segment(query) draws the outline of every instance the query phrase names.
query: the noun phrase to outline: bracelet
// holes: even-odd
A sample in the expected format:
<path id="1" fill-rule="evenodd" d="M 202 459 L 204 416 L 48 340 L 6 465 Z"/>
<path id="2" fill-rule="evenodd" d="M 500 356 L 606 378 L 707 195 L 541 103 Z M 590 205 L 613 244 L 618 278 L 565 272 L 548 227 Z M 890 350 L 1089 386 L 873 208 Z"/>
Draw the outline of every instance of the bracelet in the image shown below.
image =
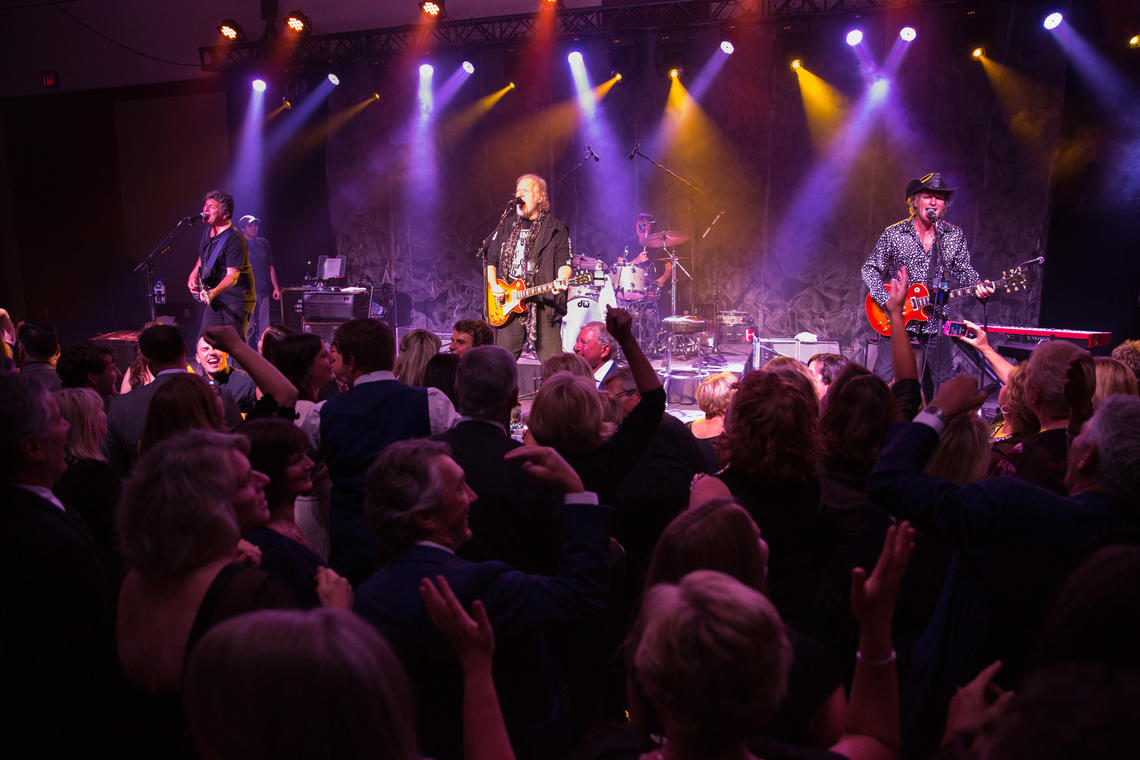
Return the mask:
<path id="1" fill-rule="evenodd" d="M 869 667 L 880 667 L 889 665 L 895 662 L 897 658 L 896 652 L 893 648 L 889 656 L 880 660 L 869 660 L 865 658 L 860 650 L 857 650 L 856 655 L 857 661 Z"/>

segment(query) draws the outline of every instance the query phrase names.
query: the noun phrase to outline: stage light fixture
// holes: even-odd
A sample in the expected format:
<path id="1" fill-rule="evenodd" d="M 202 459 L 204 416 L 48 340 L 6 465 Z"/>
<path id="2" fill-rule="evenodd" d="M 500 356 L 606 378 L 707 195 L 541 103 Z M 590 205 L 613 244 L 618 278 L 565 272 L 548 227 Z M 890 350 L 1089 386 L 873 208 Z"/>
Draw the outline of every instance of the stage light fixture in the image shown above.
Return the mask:
<path id="1" fill-rule="evenodd" d="M 619 72 L 611 72 L 611 77 L 617 81 L 621 81 L 622 79 L 622 74 Z"/>
<path id="2" fill-rule="evenodd" d="M 218 31 L 222 36 L 231 41 L 237 41 L 244 38 L 244 33 L 241 27 L 235 20 L 227 18 L 221 21 L 217 26 Z"/>
<path id="3" fill-rule="evenodd" d="M 516 89 L 516 85 L 513 81 L 508 83 L 508 89 Z"/>
<path id="4" fill-rule="evenodd" d="M 372 99 L 376 101 L 380 101 L 380 95 L 378 92 L 374 92 L 373 94 L 372 92 Z"/>
<path id="5" fill-rule="evenodd" d="M 568 54 L 567 59 L 570 64 L 575 65 L 583 65 L 583 58 L 582 54 L 578 51 L 573 51 Z"/>
<path id="6" fill-rule="evenodd" d="M 905 26 L 900 31 L 899 35 L 902 40 L 906 42 L 911 42 L 917 38 L 917 32 L 912 26 Z"/>
<path id="7" fill-rule="evenodd" d="M 430 18 L 437 18 L 442 16 L 444 11 L 444 4 L 443 0 L 425 0 L 419 3 L 419 7 L 424 15 Z"/>
<path id="8" fill-rule="evenodd" d="M 669 72 L 669 77 L 673 79 L 677 79 L 682 71 L 678 68 L 672 68 Z"/>
<path id="9" fill-rule="evenodd" d="M 292 103 L 287 97 L 283 97 L 281 103 L 283 108 L 287 110 L 292 109 Z"/>
<path id="10" fill-rule="evenodd" d="M 327 75 L 327 79 L 332 85 L 337 86 L 340 84 L 340 78 L 334 73 L 330 73 Z"/>
<path id="11" fill-rule="evenodd" d="M 1140 48 L 1140 35 L 1133 35 L 1129 40 L 1129 46 L 1133 48 Z"/>
<path id="12" fill-rule="evenodd" d="M 259 93 L 265 92 L 267 85 L 264 79 L 257 78 L 251 81 L 251 85 L 253 90 Z"/>
<path id="13" fill-rule="evenodd" d="M 790 66 L 793 70 L 797 70 L 801 69 L 803 65 L 801 59 L 795 59 L 791 61 Z"/>
<path id="14" fill-rule="evenodd" d="M 975 59 L 979 59 L 983 57 L 984 53 L 984 49 L 980 47 L 973 49 L 971 56 Z"/>
<path id="15" fill-rule="evenodd" d="M 434 67 L 430 64 L 426 63 L 419 66 L 419 73 L 421 77 L 427 77 L 432 75 L 434 71 Z"/>
<path id="16" fill-rule="evenodd" d="M 475 70 L 475 66 L 469 61 L 463 61 L 462 66 L 463 70 L 468 74 L 473 74 Z"/>
<path id="17" fill-rule="evenodd" d="M 297 35 L 306 34 L 311 31 L 311 23 L 309 17 L 301 11 L 297 10 L 289 13 L 285 18 L 285 25 L 287 29 Z"/>
<path id="18" fill-rule="evenodd" d="M 1046 30 L 1050 30 L 1054 29 L 1061 24 L 1063 17 L 1060 12 L 1053 12 L 1046 16 L 1043 22 L 1043 25 Z"/>
<path id="19" fill-rule="evenodd" d="M 845 39 L 847 44 L 853 47 L 859 45 L 863 39 L 863 34 L 861 30 L 857 29 L 853 29 L 848 32 Z"/>
<path id="20" fill-rule="evenodd" d="M 734 45 L 730 40 L 725 40 L 720 43 L 720 47 L 721 51 L 727 55 L 733 54 L 735 49 Z"/>

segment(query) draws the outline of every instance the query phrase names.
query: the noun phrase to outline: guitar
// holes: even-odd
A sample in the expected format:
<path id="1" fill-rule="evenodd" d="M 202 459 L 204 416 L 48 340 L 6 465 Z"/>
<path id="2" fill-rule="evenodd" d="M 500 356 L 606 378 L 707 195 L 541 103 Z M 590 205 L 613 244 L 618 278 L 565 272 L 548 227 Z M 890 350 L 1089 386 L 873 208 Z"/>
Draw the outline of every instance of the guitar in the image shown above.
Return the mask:
<path id="1" fill-rule="evenodd" d="M 931 301 L 930 291 L 924 283 L 911 283 L 908 288 L 908 295 L 903 306 L 903 323 L 928 321 L 931 315 L 924 309 Z M 884 336 L 890 336 L 891 331 L 889 318 L 884 309 L 867 294 L 865 301 L 865 310 L 870 325 L 875 331 Z M 1011 293 L 1022 289 L 1028 279 L 1021 266 L 1002 272 L 1001 279 L 994 280 L 995 292 L 1000 291 Z M 949 298 L 954 299 L 975 295 L 975 285 L 949 290 Z M 885 287 L 890 293 L 890 285 L 885 283 Z"/>
<path id="2" fill-rule="evenodd" d="M 487 287 L 487 319 L 494 327 L 501 327 L 511 319 L 515 313 L 524 313 L 526 299 L 554 291 L 560 285 L 559 280 L 528 288 L 520 278 L 509 284 L 499 278 L 496 283 L 507 292 L 501 297 L 496 297 L 489 287 Z M 582 285 L 591 283 L 595 275 L 591 272 L 585 272 L 570 278 L 566 281 L 568 286 Z"/>

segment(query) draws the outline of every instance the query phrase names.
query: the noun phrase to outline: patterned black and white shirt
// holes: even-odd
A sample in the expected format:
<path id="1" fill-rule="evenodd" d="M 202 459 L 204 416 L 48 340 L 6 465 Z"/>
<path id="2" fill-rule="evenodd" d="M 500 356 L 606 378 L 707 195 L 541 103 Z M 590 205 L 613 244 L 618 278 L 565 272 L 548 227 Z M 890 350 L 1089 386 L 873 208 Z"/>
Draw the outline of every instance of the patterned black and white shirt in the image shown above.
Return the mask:
<path id="1" fill-rule="evenodd" d="M 862 268 L 862 277 L 873 300 L 881 306 L 889 297 L 884 285 L 905 265 L 911 283 L 922 282 L 930 286 L 928 279 L 934 246 L 929 253 L 924 249 L 911 217 L 886 228 Z M 946 274 L 957 279 L 959 288 L 974 285 L 982 279 L 972 266 L 967 241 L 961 228 L 940 219 L 934 225 L 944 260 Z M 934 319 L 922 324 L 922 333 L 936 334 L 942 327 Z M 936 280 L 938 276 L 937 270 L 934 274 Z"/>

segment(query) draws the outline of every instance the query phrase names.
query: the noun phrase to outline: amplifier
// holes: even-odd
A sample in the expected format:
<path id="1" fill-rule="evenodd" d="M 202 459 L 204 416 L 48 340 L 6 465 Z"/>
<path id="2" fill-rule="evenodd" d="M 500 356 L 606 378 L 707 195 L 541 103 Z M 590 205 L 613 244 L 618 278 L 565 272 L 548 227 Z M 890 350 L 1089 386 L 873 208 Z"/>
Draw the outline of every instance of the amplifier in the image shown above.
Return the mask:
<path id="1" fill-rule="evenodd" d="M 333 292 L 323 291 L 311 291 L 303 293 L 303 318 L 305 322 L 324 321 L 345 321 L 356 318 L 367 318 L 369 314 L 369 299 L 367 290 Z"/>
<path id="2" fill-rule="evenodd" d="M 308 334 L 313 334 L 318 336 L 327 344 L 331 344 L 336 329 L 342 322 L 348 320 L 334 321 L 329 320 L 312 322 L 306 321 L 302 322 L 301 328 L 301 332 Z"/>
<path id="3" fill-rule="evenodd" d="M 283 314 L 283 321 L 286 326 L 295 333 L 301 332 L 303 319 L 303 305 L 304 295 L 311 289 L 300 287 L 287 287 L 281 289 L 282 298 L 281 303 Z"/>
<path id="4" fill-rule="evenodd" d="M 757 337 L 752 345 L 752 350 L 746 364 L 745 371 L 761 367 L 768 361 L 776 356 L 788 356 L 805 363 L 814 355 L 820 353 L 841 353 L 839 341 L 822 340 L 811 342 L 797 340 L 793 338 L 761 338 Z"/>

